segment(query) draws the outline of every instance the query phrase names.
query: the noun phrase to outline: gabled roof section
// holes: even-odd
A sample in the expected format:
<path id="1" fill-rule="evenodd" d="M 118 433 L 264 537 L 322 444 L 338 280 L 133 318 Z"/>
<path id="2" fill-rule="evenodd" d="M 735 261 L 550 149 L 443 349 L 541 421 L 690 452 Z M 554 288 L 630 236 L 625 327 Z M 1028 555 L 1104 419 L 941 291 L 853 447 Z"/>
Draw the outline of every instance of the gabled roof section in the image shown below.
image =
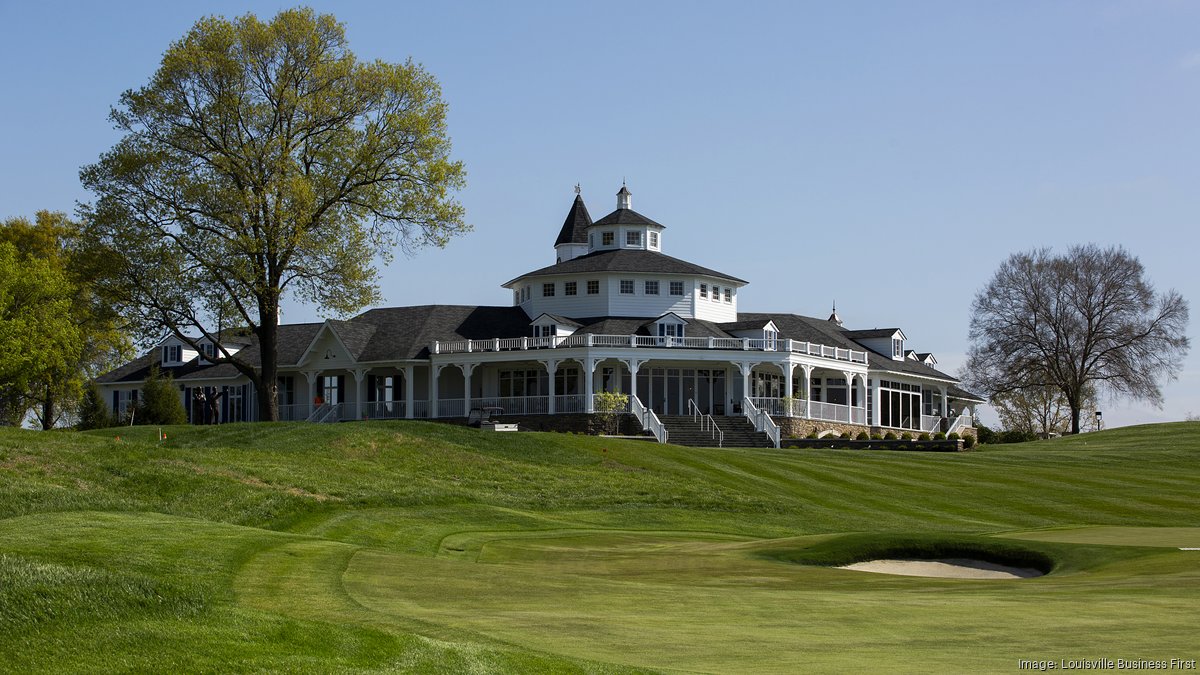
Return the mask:
<path id="1" fill-rule="evenodd" d="M 592 226 L 629 225 L 645 225 L 654 226 L 665 229 L 665 226 L 642 215 L 631 209 L 620 208 L 605 216 L 598 221 L 592 223 Z"/>
<path id="2" fill-rule="evenodd" d="M 539 323 L 544 316 L 557 324 L 569 326 L 579 327 L 582 325 L 574 320 L 562 316 L 549 313 L 543 313 L 529 323 L 531 325 Z"/>
<path id="3" fill-rule="evenodd" d="M 900 333 L 901 339 L 907 339 L 903 332 L 900 328 L 874 328 L 876 329 L 856 330 L 846 330 L 842 332 L 852 339 L 892 338 L 896 333 Z"/>
<path id="4" fill-rule="evenodd" d="M 612 249 L 597 251 L 527 273 L 513 279 L 501 285 L 506 288 L 521 279 L 534 276 L 558 275 L 606 272 L 618 272 L 708 276 L 741 284 L 747 284 L 744 280 L 656 252 L 638 249 Z"/>
<path id="5" fill-rule="evenodd" d="M 328 325 L 354 360 L 358 360 L 377 329 L 375 325 L 360 321 L 328 320 Z"/>
<path id="6" fill-rule="evenodd" d="M 581 195 L 577 194 L 555 242 L 555 246 L 566 244 L 586 244 L 588 241 L 586 229 L 593 224 L 591 218 L 583 201 Z"/>
<path id="7" fill-rule="evenodd" d="M 680 323 L 686 325 L 690 325 L 691 322 L 680 316 L 674 312 L 668 312 L 660 316 L 644 323 L 642 327 L 647 327 L 657 325 L 665 320 L 673 318 L 675 323 Z"/>

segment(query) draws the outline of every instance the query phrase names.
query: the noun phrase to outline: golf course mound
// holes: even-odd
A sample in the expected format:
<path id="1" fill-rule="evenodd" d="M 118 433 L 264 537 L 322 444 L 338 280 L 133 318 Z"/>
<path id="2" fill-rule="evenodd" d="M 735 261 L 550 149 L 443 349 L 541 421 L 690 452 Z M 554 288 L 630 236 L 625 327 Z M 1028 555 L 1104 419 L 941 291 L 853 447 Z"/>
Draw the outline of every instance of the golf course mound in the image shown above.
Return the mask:
<path id="1" fill-rule="evenodd" d="M 959 535 L 866 533 L 845 535 L 823 540 L 808 546 L 792 546 L 760 552 L 764 556 L 788 563 L 839 568 L 848 570 L 908 576 L 968 579 L 1019 579 L 1043 576 L 1055 569 L 1055 560 L 1044 550 L 1011 541 L 979 536 Z"/>

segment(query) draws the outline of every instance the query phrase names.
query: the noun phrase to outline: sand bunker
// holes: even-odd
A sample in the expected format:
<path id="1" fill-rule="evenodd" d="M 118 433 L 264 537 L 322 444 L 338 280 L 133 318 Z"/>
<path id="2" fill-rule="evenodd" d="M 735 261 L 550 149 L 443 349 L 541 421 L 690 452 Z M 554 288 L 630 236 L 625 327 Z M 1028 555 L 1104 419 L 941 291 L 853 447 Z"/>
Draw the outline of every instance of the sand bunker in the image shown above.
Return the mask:
<path id="1" fill-rule="evenodd" d="M 965 559 L 915 560 L 895 560 L 885 559 L 854 563 L 840 568 L 860 571 L 908 576 L 968 579 L 1012 579 L 1038 577 L 1043 575 L 1042 571 L 1031 568 L 1018 568 L 977 560 Z"/>

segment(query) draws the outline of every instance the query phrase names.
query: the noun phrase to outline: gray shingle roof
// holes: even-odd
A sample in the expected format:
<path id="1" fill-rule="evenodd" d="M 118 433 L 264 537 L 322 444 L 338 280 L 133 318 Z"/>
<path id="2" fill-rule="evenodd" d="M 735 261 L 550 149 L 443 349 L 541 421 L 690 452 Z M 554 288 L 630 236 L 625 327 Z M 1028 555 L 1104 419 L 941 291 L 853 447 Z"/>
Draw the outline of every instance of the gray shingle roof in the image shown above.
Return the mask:
<path id="1" fill-rule="evenodd" d="M 853 339 L 888 338 L 892 337 L 897 332 L 901 330 L 898 328 L 874 328 L 876 329 L 854 330 L 847 330 L 843 332 Z"/>
<path id="2" fill-rule="evenodd" d="M 577 194 L 555 242 L 555 246 L 568 243 L 585 244 L 588 242 L 586 229 L 592 225 L 592 221 L 581 196 Z"/>
<path id="3" fill-rule="evenodd" d="M 591 225 L 596 226 L 623 225 L 646 225 L 655 226 L 666 229 L 664 226 L 631 209 L 620 208 L 605 216 Z"/>
<path id="4" fill-rule="evenodd" d="M 637 249 L 632 250 L 616 249 L 595 252 L 520 275 L 501 286 L 508 287 L 515 282 L 526 277 L 607 272 L 653 273 L 679 275 L 704 275 L 743 284 L 748 283 L 741 279 L 656 252 Z"/>

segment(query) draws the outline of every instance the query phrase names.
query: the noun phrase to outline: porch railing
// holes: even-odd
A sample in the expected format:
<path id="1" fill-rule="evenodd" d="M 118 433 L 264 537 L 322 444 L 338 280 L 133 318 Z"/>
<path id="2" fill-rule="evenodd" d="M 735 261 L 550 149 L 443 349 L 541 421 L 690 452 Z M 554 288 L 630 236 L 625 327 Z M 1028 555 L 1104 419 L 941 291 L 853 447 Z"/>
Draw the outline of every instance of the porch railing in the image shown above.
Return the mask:
<path id="1" fill-rule="evenodd" d="M 500 338 L 473 340 L 438 340 L 430 344 L 430 352 L 437 354 L 514 351 L 580 347 L 625 348 L 670 348 L 735 350 L 795 353 L 854 363 L 867 363 L 867 352 L 790 339 L 770 339 L 615 335 L 588 334 L 564 336 Z"/>
<path id="2" fill-rule="evenodd" d="M 789 417 L 866 425 L 866 412 L 865 408 L 801 399 L 787 399 L 771 397 L 750 397 L 750 401 L 760 410 L 777 417 Z"/>
<path id="3" fill-rule="evenodd" d="M 501 409 L 500 414 L 513 415 L 535 415 L 548 414 L 548 396 L 533 396 L 531 397 L 490 397 L 472 398 L 472 407 L 488 407 Z"/>
<path id="4" fill-rule="evenodd" d="M 642 425 L 643 429 L 651 432 L 659 443 L 667 443 L 670 434 L 653 410 L 644 406 L 636 396 L 630 394 L 629 399 L 629 406 L 630 412 Z"/>
<path id="5" fill-rule="evenodd" d="M 956 417 L 950 425 L 949 425 L 947 433 L 956 433 L 965 427 L 971 426 L 973 422 L 973 417 L 968 414 L 963 414 Z"/>
<path id="6" fill-rule="evenodd" d="M 709 432 L 711 438 L 717 441 L 717 447 L 723 447 L 724 435 L 723 431 L 717 426 L 714 419 L 711 414 L 701 412 L 694 400 L 689 398 L 687 403 L 689 411 L 692 416 L 694 422 L 698 422 L 702 432 Z"/>
<path id="7" fill-rule="evenodd" d="M 775 448 L 780 448 L 780 427 L 771 419 L 770 415 L 756 407 L 749 397 L 743 397 L 743 414 L 754 424 L 756 431 L 767 433 Z"/>
<path id="8" fill-rule="evenodd" d="M 922 432 L 931 433 L 940 431 L 942 416 L 926 415 L 922 414 L 920 426 Z"/>
<path id="9" fill-rule="evenodd" d="M 586 411 L 586 396 L 582 394 L 570 394 L 566 395 L 555 395 L 555 409 L 556 413 L 582 413 Z"/>
<path id="10" fill-rule="evenodd" d="M 366 419 L 397 419 L 406 417 L 406 401 L 377 401 L 363 404 L 362 413 Z"/>
<path id="11" fill-rule="evenodd" d="M 309 404 L 285 404 L 278 406 L 278 417 L 279 421 L 303 421 L 309 416 Z"/>

